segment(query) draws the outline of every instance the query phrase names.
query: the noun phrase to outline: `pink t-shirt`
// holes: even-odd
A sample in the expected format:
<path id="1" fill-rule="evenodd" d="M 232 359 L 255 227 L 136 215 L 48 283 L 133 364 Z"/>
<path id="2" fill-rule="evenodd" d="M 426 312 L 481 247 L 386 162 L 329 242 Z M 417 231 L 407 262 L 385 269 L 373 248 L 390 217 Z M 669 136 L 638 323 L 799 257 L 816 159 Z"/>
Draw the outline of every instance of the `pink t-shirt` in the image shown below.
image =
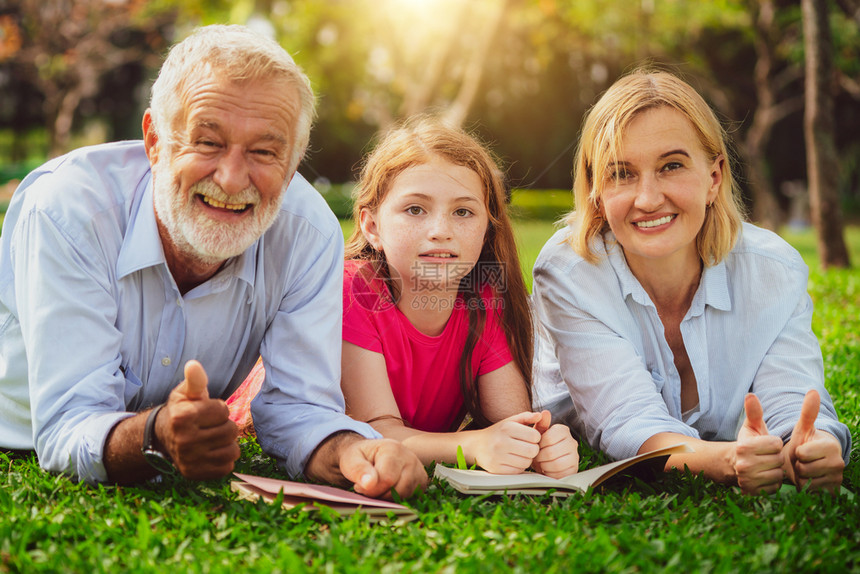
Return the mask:
<path id="1" fill-rule="evenodd" d="M 459 365 L 468 332 L 468 314 L 461 294 L 457 299 L 451 316 L 440 336 L 428 336 L 416 329 L 391 300 L 389 292 L 382 279 L 370 277 L 368 263 L 347 260 L 344 273 L 344 297 L 343 340 L 384 355 L 390 384 L 402 418 L 415 429 L 430 432 L 449 432 L 462 418 L 463 399 L 460 387 Z M 492 290 L 487 286 L 482 295 L 487 307 L 487 318 L 482 335 L 475 347 L 472 357 L 472 372 L 475 377 L 494 371 L 513 360 L 499 319 L 502 299 L 493 299 Z M 427 304 L 433 304 L 433 293 L 428 293 Z"/>

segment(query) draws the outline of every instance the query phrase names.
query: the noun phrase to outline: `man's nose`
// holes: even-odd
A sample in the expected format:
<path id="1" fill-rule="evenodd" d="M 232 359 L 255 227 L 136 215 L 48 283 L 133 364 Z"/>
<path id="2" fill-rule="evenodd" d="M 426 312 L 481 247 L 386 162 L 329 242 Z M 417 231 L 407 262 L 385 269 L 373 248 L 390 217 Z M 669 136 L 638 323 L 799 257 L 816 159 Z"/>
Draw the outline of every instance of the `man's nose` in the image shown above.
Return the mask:
<path id="1" fill-rule="evenodd" d="M 249 187 L 250 183 L 250 177 L 247 162 L 243 152 L 239 147 L 228 147 L 223 155 L 219 158 L 216 170 L 213 176 L 213 181 L 223 189 L 225 193 L 232 194 L 240 192 Z"/>

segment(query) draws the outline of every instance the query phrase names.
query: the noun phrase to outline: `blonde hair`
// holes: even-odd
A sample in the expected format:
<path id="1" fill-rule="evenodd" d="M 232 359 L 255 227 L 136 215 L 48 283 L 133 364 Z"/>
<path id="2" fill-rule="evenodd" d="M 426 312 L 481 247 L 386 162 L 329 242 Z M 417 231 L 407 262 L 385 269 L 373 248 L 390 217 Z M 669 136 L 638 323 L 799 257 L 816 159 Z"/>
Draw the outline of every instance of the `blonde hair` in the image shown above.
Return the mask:
<path id="1" fill-rule="evenodd" d="M 390 279 L 384 253 L 374 249 L 364 236 L 358 224 L 362 210 L 377 211 L 398 175 L 410 167 L 426 164 L 436 158 L 470 169 L 478 175 L 482 183 L 489 221 L 479 262 L 460 283 L 460 291 L 466 299 L 469 316 L 469 332 L 460 363 L 460 381 L 466 408 L 478 426 L 491 424 L 481 409 L 478 388 L 471 371 L 471 356 L 486 323 L 486 311 L 483 307 L 481 293 L 488 283 L 503 303 L 501 321 L 512 356 L 524 379 L 529 400 L 531 396 L 531 368 L 533 348 L 533 330 L 527 290 L 522 275 L 512 226 L 507 209 L 507 193 L 503 175 L 494 157 L 477 139 L 461 129 L 450 127 L 429 116 L 418 116 L 389 131 L 364 162 L 358 184 L 353 193 L 353 218 L 356 225 L 345 247 L 345 258 L 371 261 L 377 276 Z M 498 264 L 499 273 L 485 277 L 480 268 L 482 264 Z"/>
<path id="2" fill-rule="evenodd" d="M 244 84 L 259 81 L 283 81 L 295 88 L 300 98 L 300 109 L 289 167 L 291 172 L 296 169 L 308 146 L 311 127 L 315 114 L 315 98 L 308 78 L 290 56 L 278 43 L 243 26 L 233 25 L 212 25 L 199 28 L 171 49 L 152 88 L 150 106 L 154 130 L 169 146 L 175 138 L 175 122 L 181 118 L 185 85 L 198 78 L 217 75 L 237 84 Z"/>
<path id="3" fill-rule="evenodd" d="M 670 73 L 639 69 L 621 78 L 610 87 L 586 115 L 574 161 L 574 185 L 575 210 L 566 216 L 566 223 L 579 225 L 568 239 L 572 248 L 587 261 L 594 263 L 599 258 L 591 247 L 593 239 L 609 230 L 609 226 L 598 205 L 607 179 L 602 176 L 616 162 L 623 134 L 634 118 L 643 111 L 660 107 L 669 107 L 682 113 L 696 130 L 700 144 L 710 161 L 722 156 L 722 182 L 713 203 L 706 211 L 704 223 L 697 236 L 698 254 L 705 265 L 712 265 L 720 262 L 734 246 L 740 230 L 744 213 L 736 183 L 732 175 L 726 134 L 715 114 L 701 96 L 688 84 Z"/>

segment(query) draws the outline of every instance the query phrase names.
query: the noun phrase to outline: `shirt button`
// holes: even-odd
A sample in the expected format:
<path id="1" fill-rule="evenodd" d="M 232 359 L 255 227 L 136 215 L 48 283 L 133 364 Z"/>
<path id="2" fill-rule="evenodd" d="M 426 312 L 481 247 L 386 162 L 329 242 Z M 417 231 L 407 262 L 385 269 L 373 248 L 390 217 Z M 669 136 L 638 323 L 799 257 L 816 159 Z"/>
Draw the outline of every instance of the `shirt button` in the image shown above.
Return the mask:
<path id="1" fill-rule="evenodd" d="M 179 296 L 176 300 L 176 304 L 180 306 L 182 305 L 182 298 L 180 297 Z"/>
<path id="2" fill-rule="evenodd" d="M 164 367 L 169 366 L 171 363 L 171 359 L 168 357 L 164 357 L 161 362 Z"/>

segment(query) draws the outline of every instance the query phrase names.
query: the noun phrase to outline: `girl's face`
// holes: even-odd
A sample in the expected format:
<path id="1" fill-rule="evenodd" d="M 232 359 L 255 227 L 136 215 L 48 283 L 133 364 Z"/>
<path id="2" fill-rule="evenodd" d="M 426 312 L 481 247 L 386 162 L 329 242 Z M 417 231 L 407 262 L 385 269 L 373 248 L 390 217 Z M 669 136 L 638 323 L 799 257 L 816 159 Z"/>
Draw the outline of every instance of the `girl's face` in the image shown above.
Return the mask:
<path id="1" fill-rule="evenodd" d="M 440 296 L 457 292 L 460 279 L 469 273 L 479 259 L 488 225 L 488 216 L 482 182 L 478 174 L 466 167 L 456 165 L 440 158 L 434 158 L 430 162 L 407 168 L 394 179 L 386 196 L 375 212 L 366 209 L 361 212 L 360 225 L 365 237 L 376 250 L 384 253 L 394 282 L 400 292 L 437 291 Z"/>
<path id="2" fill-rule="evenodd" d="M 623 134 L 617 163 L 609 166 L 605 178 L 601 201 L 602 210 L 610 227 L 623 249 L 629 265 L 634 272 L 651 263 L 672 261 L 677 265 L 700 265 L 695 240 L 704 222 L 706 206 L 716 198 L 722 179 L 722 157 L 712 161 L 706 156 L 691 122 L 680 112 L 667 106 L 644 111 L 633 119 Z"/>

